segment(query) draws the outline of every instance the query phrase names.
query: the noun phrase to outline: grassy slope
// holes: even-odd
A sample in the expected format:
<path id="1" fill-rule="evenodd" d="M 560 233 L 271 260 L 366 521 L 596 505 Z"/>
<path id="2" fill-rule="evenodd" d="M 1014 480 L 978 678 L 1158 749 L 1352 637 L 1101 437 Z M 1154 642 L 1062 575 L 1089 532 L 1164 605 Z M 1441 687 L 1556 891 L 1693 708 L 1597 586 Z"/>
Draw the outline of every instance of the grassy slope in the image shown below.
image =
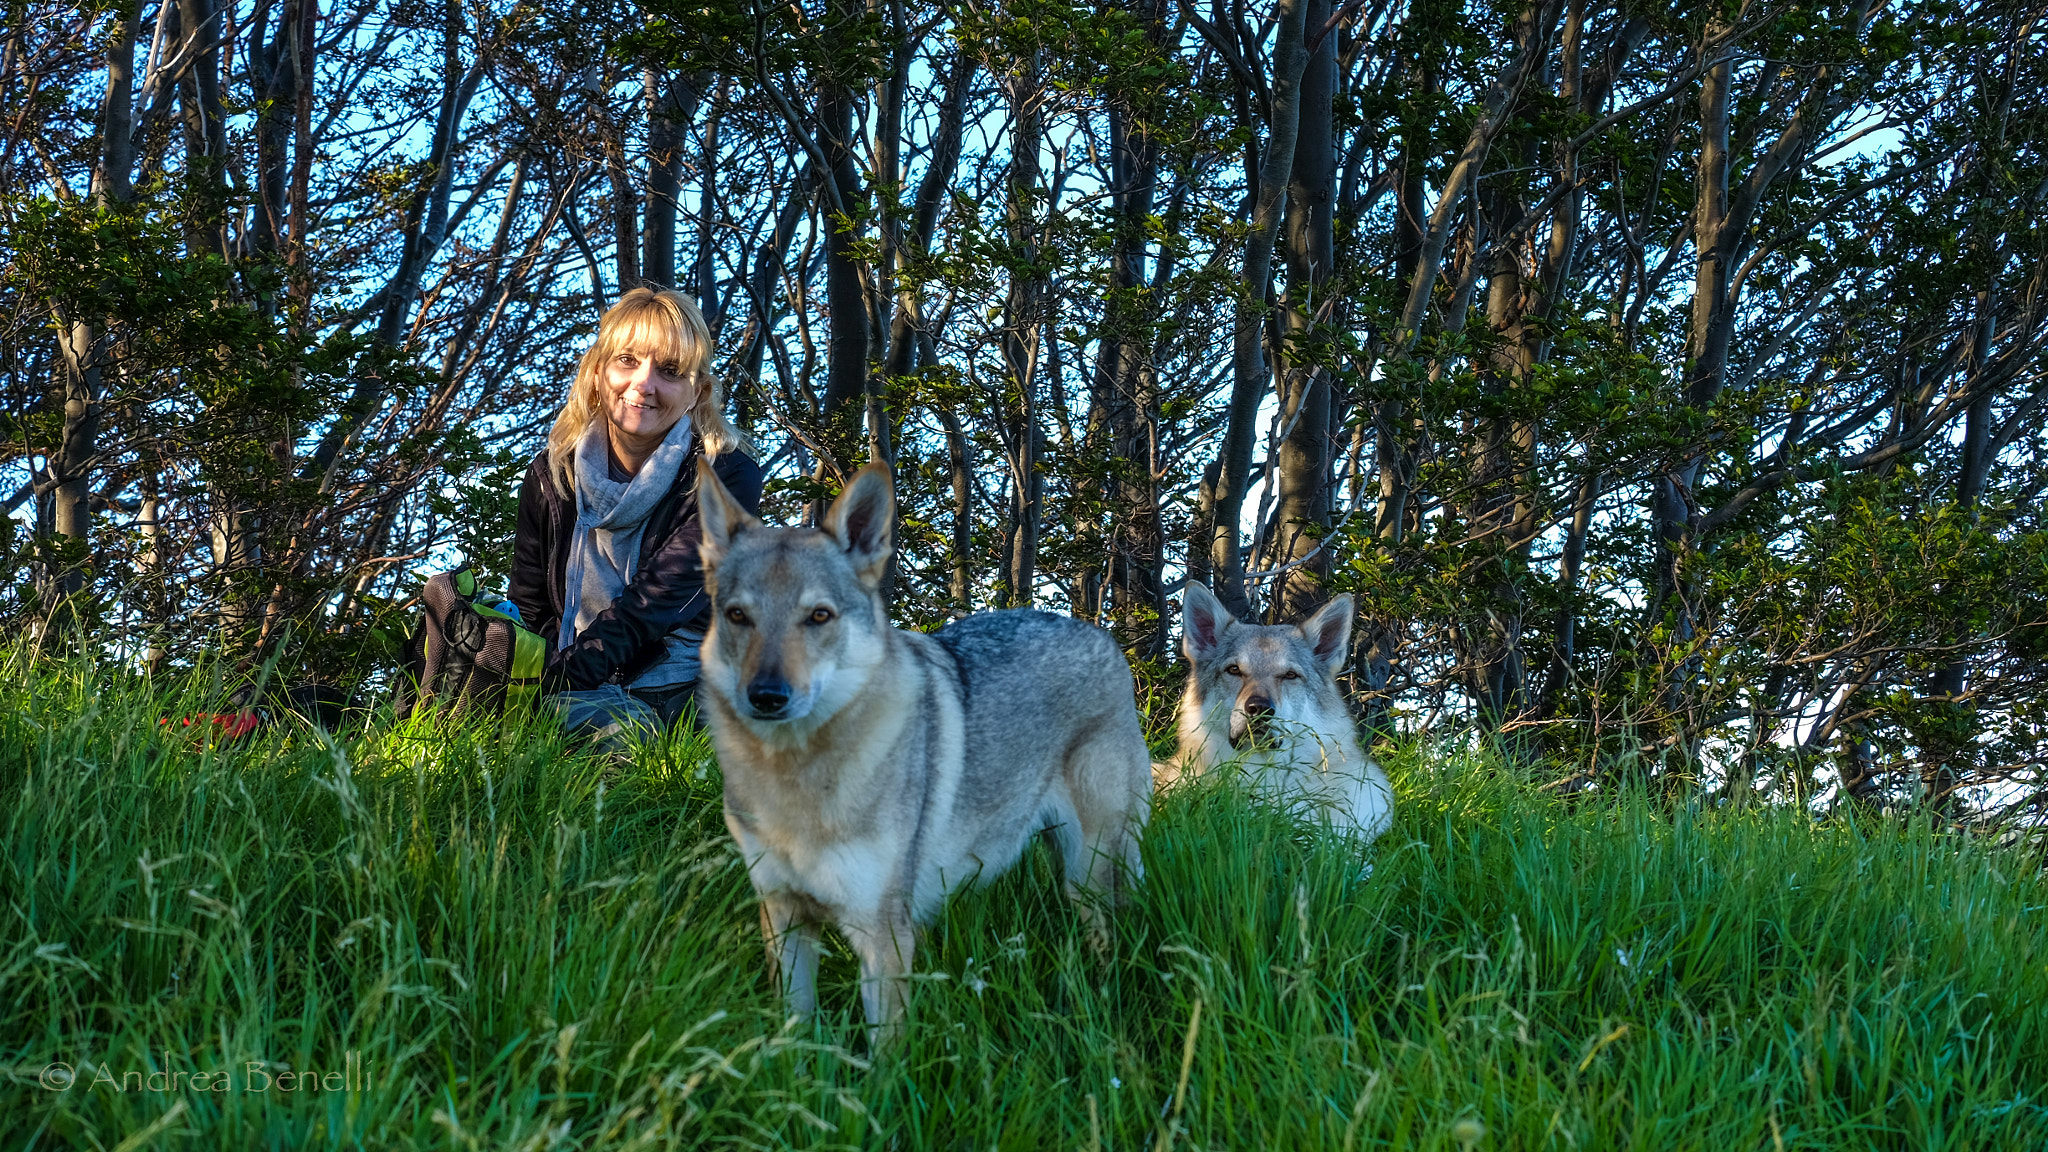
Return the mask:
<path id="1" fill-rule="evenodd" d="M 925 939 L 909 1040 L 867 1067 L 846 958 L 827 961 L 828 1012 L 816 1027 L 785 1022 L 764 974 L 750 894 L 718 823 L 716 773 L 701 743 L 658 747 L 630 766 L 566 756 L 545 730 L 416 732 L 335 749 L 301 737 L 215 754 L 162 736 L 153 718 L 182 705 L 77 674 L 26 675 L 16 666 L 0 685 L 0 1067 L 0 1148 L 117 1148 L 823 1146 L 1082 1148 L 1154 1148 L 1166 1111 L 1174 1147 L 1453 1147 L 1482 1123 L 1481 1148 L 2038 1147 L 2048 1142 L 2048 884 L 2021 857 L 1899 826 L 1817 826 L 1780 814 L 1674 818 L 1637 799 L 1568 807 L 1479 762 L 1434 755 L 1392 765 L 1402 808 L 1364 880 L 1356 852 L 1216 788 L 1166 797 L 1147 836 L 1147 877 L 1109 963 L 1090 955 L 1041 855 L 987 890 L 960 898 Z M 362 1093 L 247 1092 L 246 1066 L 340 1072 L 359 1051 L 372 1084 Z M 225 1094 L 91 1081 L 163 1070 L 233 1070 Z M 37 1073 L 52 1059 L 78 1067 L 68 1092 L 40 1088 Z M 1169 1103 L 1188 1054 L 1186 1100 Z"/>

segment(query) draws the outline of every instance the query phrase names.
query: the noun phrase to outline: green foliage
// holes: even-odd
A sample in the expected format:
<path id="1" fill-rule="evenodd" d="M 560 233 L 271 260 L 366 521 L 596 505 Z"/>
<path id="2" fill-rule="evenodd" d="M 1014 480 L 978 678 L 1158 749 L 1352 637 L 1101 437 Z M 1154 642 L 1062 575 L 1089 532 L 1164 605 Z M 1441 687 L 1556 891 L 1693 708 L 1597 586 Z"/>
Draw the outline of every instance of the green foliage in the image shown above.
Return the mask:
<path id="1" fill-rule="evenodd" d="M 1668 788 L 1816 803 L 1816 766 L 1864 758 L 1882 778 L 1853 801 L 1876 809 L 1921 803 L 1961 771 L 1981 813 L 2039 792 L 2048 606 L 2041 569 L 2044 124 L 2038 26 L 2001 4 L 1573 6 L 1439 0 L 1331 7 L 1332 105 L 1302 108 L 1305 141 L 1332 145 L 1326 193 L 1317 148 L 1300 150 L 1271 283 L 1242 283 L 1261 160 L 1273 142 L 1278 22 L 1256 7 L 1025 0 L 977 5 L 590 0 L 569 6 L 395 4 L 347 51 L 316 53 L 308 140 L 283 117 L 287 70 L 163 34 L 141 60 L 186 59 L 213 79 L 154 88 L 137 110 L 142 186 L 128 205 L 95 194 L 111 11 L 11 4 L 6 119 L 44 131 L 6 158 L 0 268 L 1 461 L 22 477 L 67 428 L 58 332 L 91 331 L 100 374 L 86 541 L 54 541 L 53 499 L 38 500 L 34 542 L 0 542 L 0 624 L 28 630 L 52 615 L 50 573 L 91 567 L 89 611 L 171 666 L 292 632 L 306 669 L 348 680 L 366 671 L 424 568 L 466 558 L 495 582 L 508 569 L 516 480 L 607 297 L 657 267 L 706 296 L 717 356 L 772 464 L 768 516 L 791 520 L 884 442 L 902 494 L 895 618 L 926 628 L 970 605 L 1023 598 L 1104 621 L 1143 658 L 1171 651 L 1171 587 L 1206 572 L 1224 429 L 1257 426 L 1228 453 L 1266 503 L 1240 550 L 1269 572 L 1273 615 L 1349 590 L 1363 608 L 1356 689 L 1380 730 L 1479 720 L 1575 766 L 1668 770 Z M 1469 182 L 1444 185 L 1526 32 L 1542 38 L 1542 66 L 1514 87 Z M 1332 423 L 1281 446 L 1267 406 L 1309 367 L 1327 381 Z M 1728 68 L 1727 168 L 1712 164 L 1697 69 L 1708 36 Z M 293 43 L 297 6 L 248 2 L 222 15 L 255 48 Z M 803 183 L 829 107 L 858 125 L 832 184 Z M 1714 259 L 1698 242 L 1723 188 L 1749 215 Z M 1426 252 L 1441 258 L 1418 331 L 1393 342 Z M 1965 483 L 1965 426 L 1990 437 L 1985 483 Z M 853 280 L 875 325 L 862 356 L 848 309 Z M 1233 360 L 1247 321 L 1262 327 L 1264 366 Z M 170 541 L 144 541 L 144 501 L 175 520 Z M 888 428 L 870 438 L 862 397 L 879 389 Z"/>
<path id="2" fill-rule="evenodd" d="M 472 568 L 485 586 L 504 587 L 512 572 L 519 492 L 531 458 L 509 449 L 486 450 L 473 434 L 458 429 L 443 446 L 442 467 L 450 486 L 430 497 L 427 508 L 435 515 L 447 518 L 453 527 L 452 543 L 462 563 Z"/>
<path id="3" fill-rule="evenodd" d="M 398 395 L 432 393 L 439 375 L 366 333 L 308 326 L 285 295 L 286 270 L 268 256 L 232 260 L 192 247 L 192 230 L 217 220 L 222 207 L 203 181 L 164 179 L 142 188 L 128 203 L 44 197 L 20 201 L 8 239 L 16 258 L 0 271 L 0 290 L 34 306 L 56 329 L 84 323 L 94 334 L 101 381 L 100 411 L 123 416 L 130 432 L 121 449 L 134 471 L 154 473 L 162 496 L 214 508 L 217 555 L 209 588 L 179 588 L 139 559 L 146 548 L 133 531 L 104 525 L 107 540 L 89 553 L 102 569 L 120 569 L 124 560 L 144 567 L 146 627 L 162 645 L 196 633 L 238 651 L 251 640 L 264 612 L 282 608 L 285 618 L 318 617 L 343 577 L 330 569 L 315 573 L 310 558 L 327 540 L 318 527 L 334 513 L 328 477 L 306 469 L 294 450 L 300 440 L 332 420 L 358 379 L 374 376 Z M 458 523 L 458 542 L 495 574 L 510 570 L 511 501 L 500 486 L 525 463 L 504 447 L 487 448 L 471 430 L 456 428 L 431 431 L 389 444 L 392 462 L 415 473 L 443 470 L 462 489 L 459 499 L 436 496 L 438 511 Z M 9 419 L 3 430 L 19 451 L 47 452 L 61 439 L 63 411 L 50 407 Z M 317 628 L 308 659 L 334 673 L 361 667 L 360 635 L 324 642 Z M 43 567 L 86 558 L 62 552 L 84 542 L 44 539 L 34 560 Z M 194 617 L 176 609 L 185 599 L 212 599 L 220 614 Z M 48 606 L 31 594 L 17 599 L 13 619 L 31 619 Z M 267 549 L 238 553 L 236 535 L 268 533 Z M 164 469 L 167 459 L 189 462 L 189 470 Z"/>
<path id="4" fill-rule="evenodd" d="M 1163 796 L 1145 842 L 1146 875 L 1107 959 L 1092 956 L 1043 852 L 988 888 L 956 898 L 923 939 L 905 1042 L 876 1058 L 865 1049 L 850 958 L 830 952 L 818 1022 L 786 1021 L 764 971 L 747 879 L 720 826 L 718 775 L 701 738 L 678 737 L 617 760 L 566 751 L 551 725 L 376 724 L 327 738 L 285 730 L 248 746 L 208 747 L 154 720 L 212 707 L 203 676 L 169 687 L 74 666 L 25 664 L 17 653 L 0 676 L 0 845 L 0 942 L 0 1129 L 8 1146 L 109 1147 L 140 1137 L 159 1147 L 683 1147 L 1051 1147 L 1147 1145 L 1171 1122 L 1177 1147 L 1452 1148 L 1477 1120 L 1487 1147 L 2033 1148 L 2048 1137 L 2048 951 L 2038 859 L 1918 823 L 1846 820 L 1818 825 L 1782 810 L 1705 814 L 1629 791 L 1577 806 L 1540 790 L 1489 754 L 1414 748 L 1394 757 L 1398 821 L 1367 853 L 1213 784 Z M 276 1088 L 275 1074 L 359 1070 L 360 1092 Z M 143 1076 L 227 1070 L 229 1091 L 149 1090 Z M 57 1092 L 36 1079 L 57 1060 L 77 1079 Z M 251 1061 L 273 1080 L 269 1092 L 246 1092 Z"/>

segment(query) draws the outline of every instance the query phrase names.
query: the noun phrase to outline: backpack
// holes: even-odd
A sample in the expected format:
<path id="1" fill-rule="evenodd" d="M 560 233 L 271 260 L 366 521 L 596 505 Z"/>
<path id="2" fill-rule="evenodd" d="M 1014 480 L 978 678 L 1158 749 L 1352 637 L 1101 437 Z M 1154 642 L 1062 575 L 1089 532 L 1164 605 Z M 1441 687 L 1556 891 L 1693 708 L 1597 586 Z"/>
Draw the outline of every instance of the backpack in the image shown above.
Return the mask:
<path id="1" fill-rule="evenodd" d="M 540 677 L 549 647 L 541 636 L 519 625 L 516 607 L 480 596 L 474 574 L 467 568 L 430 577 L 421 593 L 422 615 L 418 629 L 405 644 L 401 674 L 395 682 L 394 714 L 402 720 L 424 703 L 436 702 L 446 711 L 461 712 L 477 706 L 495 713 L 530 705 L 538 698 Z"/>

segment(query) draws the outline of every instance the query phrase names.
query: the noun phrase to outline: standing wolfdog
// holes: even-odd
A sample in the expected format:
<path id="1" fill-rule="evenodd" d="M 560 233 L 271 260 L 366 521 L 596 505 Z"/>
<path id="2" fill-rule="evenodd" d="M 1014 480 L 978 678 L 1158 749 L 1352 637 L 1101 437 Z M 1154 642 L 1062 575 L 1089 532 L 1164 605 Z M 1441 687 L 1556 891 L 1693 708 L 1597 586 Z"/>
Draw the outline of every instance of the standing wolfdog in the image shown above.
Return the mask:
<path id="1" fill-rule="evenodd" d="M 1354 607 L 1350 595 L 1339 596 L 1299 625 L 1262 626 L 1237 621 L 1204 585 L 1189 582 L 1184 593 L 1184 650 L 1192 666 L 1178 718 L 1180 745 L 1174 758 L 1158 768 L 1160 784 L 1206 772 L 1225 762 L 1239 761 L 1249 774 L 1254 790 L 1286 804 L 1306 801 L 1318 815 L 1368 840 L 1382 833 L 1392 819 L 1392 793 L 1386 775 L 1359 747 L 1354 724 L 1334 679 L 1347 658 Z"/>
<path id="2" fill-rule="evenodd" d="M 1036 834 L 1050 829 L 1061 849 L 1070 894 L 1085 884 L 1116 900 L 1119 885 L 1139 877 L 1137 837 L 1149 812 L 1151 781 L 1127 663 L 1109 636 L 1082 621 L 1026 610 L 975 614 L 932 635 L 891 629 L 878 588 L 892 553 L 893 490 L 886 467 L 865 467 L 832 506 L 821 529 L 772 529 L 746 513 L 700 463 L 703 559 L 713 603 L 713 626 L 705 641 L 699 694 L 723 772 L 725 817 L 759 897 L 771 968 L 780 968 L 792 1009 L 806 1014 L 815 1009 L 819 930 L 836 924 L 859 958 L 865 1018 L 886 1032 L 900 1020 L 916 925 L 929 921 L 948 892 L 967 880 L 990 880 L 1014 864 Z M 1095 942 L 1108 942 L 1100 913 L 1084 904 Z"/>

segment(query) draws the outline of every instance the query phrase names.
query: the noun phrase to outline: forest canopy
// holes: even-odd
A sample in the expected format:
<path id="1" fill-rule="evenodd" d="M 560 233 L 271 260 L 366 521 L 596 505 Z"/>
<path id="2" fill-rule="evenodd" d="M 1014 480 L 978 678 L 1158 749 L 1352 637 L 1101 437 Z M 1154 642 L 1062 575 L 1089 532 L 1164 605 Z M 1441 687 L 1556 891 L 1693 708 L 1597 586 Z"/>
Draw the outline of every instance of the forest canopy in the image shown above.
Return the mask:
<path id="1" fill-rule="evenodd" d="M 795 523 L 870 459 L 893 468 L 902 511 L 891 610 L 908 627 L 1013 604 L 1070 612 L 1112 630 L 1166 709 L 1180 588 L 1200 580 L 1239 616 L 1286 621 L 1342 592 L 1360 605 L 1347 684 L 1366 725 L 1383 736 L 1470 732 L 1550 767 L 1563 789 L 1640 776 L 1720 802 L 1923 809 L 1948 822 L 2040 819 L 2048 648 L 2048 535 L 2043 535 L 2048 43 L 2041 0 L 1627 2 L 1394 0 L 644 3 L 469 0 L 135 0 L 82 7 L 10 0 L 0 57 L 0 615 L 45 646 L 84 638 L 111 662 L 160 672 L 207 653 L 350 682 L 372 675 L 423 574 L 467 560 L 488 578 L 505 574 L 518 476 L 543 440 L 599 314 L 631 286 L 674 286 L 702 302 L 732 411 L 769 470 L 768 517 Z"/>

